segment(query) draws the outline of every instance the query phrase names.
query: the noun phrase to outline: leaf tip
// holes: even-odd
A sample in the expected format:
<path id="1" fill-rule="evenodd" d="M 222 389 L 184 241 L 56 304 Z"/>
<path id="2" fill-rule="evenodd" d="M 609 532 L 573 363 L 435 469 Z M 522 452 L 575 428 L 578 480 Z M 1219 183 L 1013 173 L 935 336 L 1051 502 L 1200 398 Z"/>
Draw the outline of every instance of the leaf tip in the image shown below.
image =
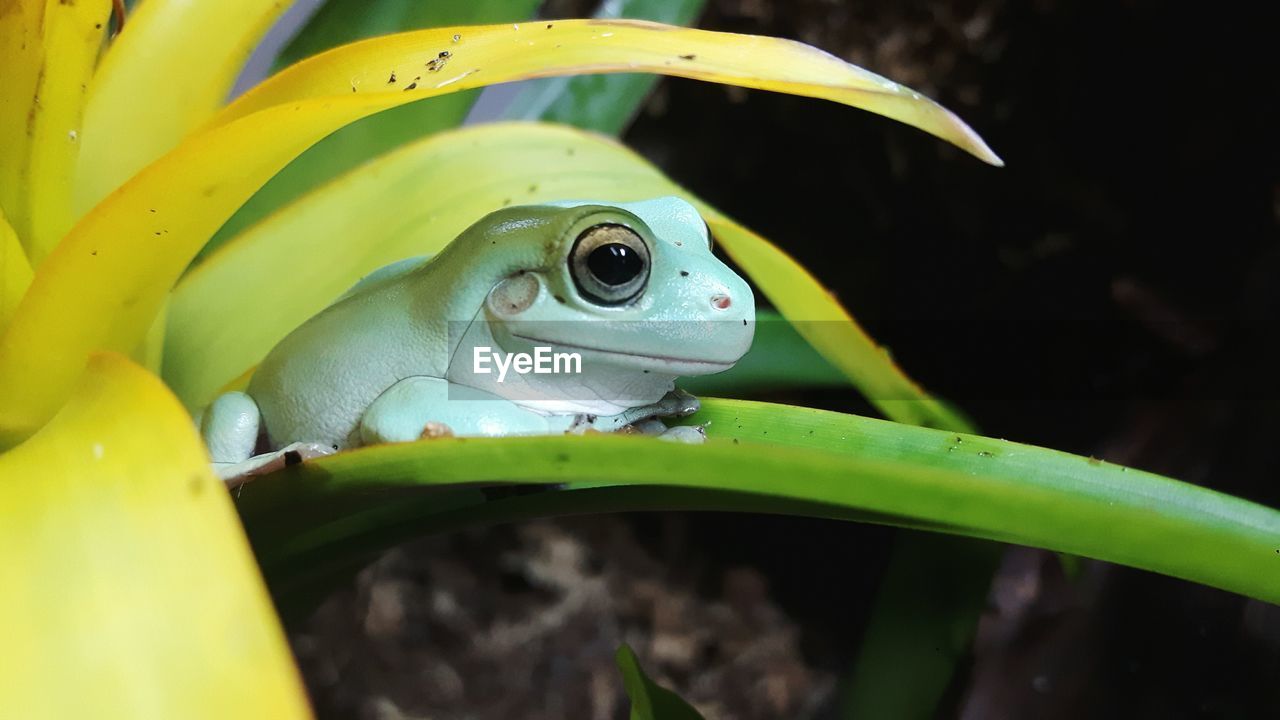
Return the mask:
<path id="1" fill-rule="evenodd" d="M 948 138 L 959 147 L 984 162 L 995 167 L 1005 167 L 1005 162 L 986 142 L 977 132 L 955 113 L 939 104 L 938 107 L 943 111 L 949 122 L 958 134 L 958 137 Z"/>

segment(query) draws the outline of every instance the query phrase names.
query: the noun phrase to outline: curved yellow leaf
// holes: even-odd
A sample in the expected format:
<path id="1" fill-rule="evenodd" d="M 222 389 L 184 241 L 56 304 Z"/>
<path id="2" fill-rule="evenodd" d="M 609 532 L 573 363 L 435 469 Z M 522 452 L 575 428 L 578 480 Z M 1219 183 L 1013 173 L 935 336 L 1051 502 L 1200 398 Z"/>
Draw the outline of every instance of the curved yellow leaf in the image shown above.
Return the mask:
<path id="1" fill-rule="evenodd" d="M 292 2 L 283 0 L 219 0 L 215 2 L 193 2 L 189 0 L 147 0 L 136 5 L 120 35 L 114 40 L 92 83 L 85 118 L 75 192 L 75 218 L 81 215 L 139 170 L 168 151 L 223 105 L 236 77 L 258 41 Z"/>
<path id="2" fill-rule="evenodd" d="M 75 2 L 50 0 L 45 13 L 43 38 L 44 58 L 36 91 L 38 100 L 33 107 L 30 158 L 27 178 L 30 232 L 28 245 L 32 261 L 38 264 L 73 224 L 71 198 L 86 90 L 97 61 L 111 8 L 111 0 L 79 0 Z"/>
<path id="3" fill-rule="evenodd" d="M 310 715 L 291 655 L 227 493 L 210 471 L 205 451 L 181 406 L 157 379 L 117 355 L 96 356 L 72 400 L 46 428 L 25 443 L 0 457 L 0 545 L 7 553 L 0 567 L 0 611 L 6 619 L 4 682 L 0 684 L 0 716 L 26 719 L 57 718 L 153 719 L 304 718 Z"/>
<path id="4" fill-rule="evenodd" d="M 200 408 L 228 383 L 258 362 L 280 339 L 370 271 L 404 257 L 435 253 L 473 222 L 497 206 L 567 199 L 634 200 L 670 194 L 690 196 L 647 162 L 616 142 L 568 127 L 529 123 L 507 123 L 479 126 L 437 135 L 389 154 L 315 191 L 224 245 L 182 279 L 173 292 L 164 364 L 166 380 L 190 409 Z M 959 423 L 892 364 L 816 279 L 782 251 L 706 205 L 700 204 L 722 246 L 798 329 L 891 418 L 934 425 Z"/>
<path id="5" fill-rule="evenodd" d="M 945 139 L 988 163 L 1001 165 L 1000 159 L 971 128 L 944 107 L 910 89 L 805 44 L 784 39 L 707 31 L 636 20 L 597 19 L 432 29 L 402 33 L 349 44 L 295 64 L 246 93 L 216 117 L 214 123 L 223 123 L 270 106 L 316 96 L 332 96 L 333 102 L 360 103 L 359 95 L 413 93 L 425 96 L 519 79 L 576 73 L 621 73 L 650 72 L 831 100 L 893 118 Z"/>
<path id="6" fill-rule="evenodd" d="M 902 423 L 940 429 L 971 432 L 973 428 L 965 418 L 927 393 L 898 367 L 887 352 L 870 337 L 831 293 L 801 265 L 781 249 L 709 207 L 702 207 L 703 212 L 716 238 L 727 253 L 757 284 L 782 315 L 794 323 L 798 333 L 833 365 L 844 373 L 870 402 L 887 417 Z"/>
<path id="7" fill-rule="evenodd" d="M 372 111 L 367 109 L 303 112 L 279 107 L 198 135 L 144 170 L 80 220 L 40 266 L 0 341 L 0 447 L 16 443 L 40 427 L 62 405 L 90 353 L 103 348 L 127 354 L 138 350 L 175 281 L 203 243 L 251 193 L 300 152 L 333 129 Z"/>
<path id="8" fill-rule="evenodd" d="M 0 208 L 0 333 L 4 329 L 31 281 L 33 273 L 24 251 L 20 244 L 16 234 L 6 220 L 3 210 Z"/>
<path id="9" fill-rule="evenodd" d="M 0 343 L 0 447 L 22 439 L 43 424 L 64 401 L 88 354 L 98 348 L 132 353 L 142 341 L 172 284 L 208 237 L 263 183 L 303 150 L 333 130 L 375 112 L 433 94 L 441 94 L 489 82 L 560 73 L 619 71 L 627 51 L 640 58 L 624 69 L 678 74 L 825 97 L 910 119 L 979 153 L 990 153 L 963 123 L 929 100 L 797 43 L 623 21 L 566 21 L 563 45 L 526 40 L 522 51 L 513 53 L 509 34 L 520 30 L 487 28 L 491 37 L 508 39 L 489 43 L 495 63 L 513 63 L 523 74 L 513 74 L 494 64 L 481 82 L 469 63 L 456 83 L 443 74 L 454 57 L 439 49 L 440 30 L 401 34 L 363 42 L 321 54 L 286 71 L 231 106 L 209 129 L 191 137 L 138 174 L 78 222 L 39 269 Z M 349 79 L 370 77 L 392 65 L 405 71 L 426 56 L 448 63 L 435 66 L 442 79 L 409 92 L 360 92 L 353 79 L 343 95 L 305 95 L 333 90 L 316 72 L 338 73 Z M 705 48 L 710 60 L 686 60 L 674 54 L 669 65 L 644 51 L 644 46 L 669 47 L 673 38 L 685 38 L 684 49 Z M 469 42 L 461 33 L 477 33 L 486 28 L 462 28 L 457 46 Z M 606 41 L 619 33 L 630 43 L 624 47 Z M 298 98 L 275 105 L 264 105 L 271 99 Z M 732 51 L 732 42 L 742 42 L 744 49 Z"/>
<path id="10" fill-rule="evenodd" d="M 42 32 L 45 0 L 4 0 L 0 5 L 0 106 L 0 206 L 25 244 L 28 231 L 27 214 L 27 187 L 24 180 L 28 165 L 30 142 L 29 130 L 36 86 L 43 58 Z"/>

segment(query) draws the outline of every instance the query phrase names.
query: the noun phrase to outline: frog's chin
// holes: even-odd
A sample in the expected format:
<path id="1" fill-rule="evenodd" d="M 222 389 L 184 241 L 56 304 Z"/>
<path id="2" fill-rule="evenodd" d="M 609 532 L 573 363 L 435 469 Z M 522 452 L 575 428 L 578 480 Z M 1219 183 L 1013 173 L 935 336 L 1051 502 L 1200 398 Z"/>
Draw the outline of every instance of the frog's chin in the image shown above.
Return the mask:
<path id="1" fill-rule="evenodd" d="M 599 347 L 590 345 L 551 340 L 513 333 L 512 337 L 536 345 L 553 346 L 557 351 L 574 352 L 582 354 L 584 363 L 598 362 L 613 365 L 624 365 L 646 371 L 658 371 L 676 376 L 708 375 L 726 371 L 736 363 L 737 359 L 729 360 L 699 358 L 660 354 L 646 354 Z"/>

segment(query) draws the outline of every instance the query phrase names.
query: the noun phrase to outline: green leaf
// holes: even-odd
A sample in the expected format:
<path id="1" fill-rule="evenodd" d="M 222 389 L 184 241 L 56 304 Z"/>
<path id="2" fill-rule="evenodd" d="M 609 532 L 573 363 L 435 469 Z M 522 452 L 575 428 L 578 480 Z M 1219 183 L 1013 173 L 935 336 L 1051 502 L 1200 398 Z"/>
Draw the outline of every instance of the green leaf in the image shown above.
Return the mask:
<path id="1" fill-rule="evenodd" d="M 317 589 L 331 573 L 365 560 L 369 553 L 422 533 L 545 515 L 653 509 L 735 510 L 863 520 L 1042 547 L 1155 571 L 1273 602 L 1280 600 L 1280 512 L 1194 485 L 1091 459 L 1027 445 L 805 408 L 742 401 L 704 400 L 704 408 L 688 422 L 708 423 L 709 443 L 695 446 L 618 435 L 447 439 L 365 448 L 320 459 L 246 485 L 239 503 L 266 575 L 286 605 Z M 549 492 L 518 494 L 484 487 L 504 483 L 565 485 Z"/>
<path id="2" fill-rule="evenodd" d="M 274 211 L 330 179 L 362 163 L 417 138 L 460 125 L 480 93 L 473 89 L 395 108 L 353 123 L 333 134 L 296 159 L 254 195 L 207 244 L 205 254 Z M 532 16 L 540 3 L 536 0 L 328 0 L 278 56 L 277 69 L 340 45 L 373 36 L 420 28 L 505 22 L 520 22 Z"/>
<path id="3" fill-rule="evenodd" d="M 907 531 L 897 533 L 855 663 L 842 690 L 842 717 L 850 719 L 883 718 L 928 720 L 938 715 L 938 707 L 960 662 L 968 656 L 979 617 L 986 606 L 991 580 L 1001 560 L 1003 547 L 992 542 Z"/>
<path id="4" fill-rule="evenodd" d="M 622 675 L 627 694 L 631 701 L 630 720 L 703 720 L 702 715 L 672 691 L 658 685 L 646 675 L 632 649 L 624 643 L 618 649 L 615 655 L 616 662 Z"/>
<path id="5" fill-rule="evenodd" d="M 502 114 L 506 120 L 544 120 L 562 123 L 611 135 L 618 135 L 633 119 L 660 78 L 644 74 L 624 74 L 610 76 L 598 75 L 552 78 L 524 82 Z M 697 18 L 707 0 L 614 0 L 602 3 L 595 18 L 624 18 L 649 20 L 676 25 L 689 25 Z"/>

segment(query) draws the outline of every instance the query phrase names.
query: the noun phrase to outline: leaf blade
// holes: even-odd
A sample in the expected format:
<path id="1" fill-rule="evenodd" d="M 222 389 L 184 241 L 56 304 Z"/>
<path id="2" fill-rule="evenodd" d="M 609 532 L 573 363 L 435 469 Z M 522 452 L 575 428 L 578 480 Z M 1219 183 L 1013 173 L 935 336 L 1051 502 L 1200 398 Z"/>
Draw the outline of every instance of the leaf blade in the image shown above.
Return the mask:
<path id="1" fill-rule="evenodd" d="M 85 112 L 73 204 L 78 218 L 141 169 L 171 149 L 222 106 L 240 70 L 259 40 L 290 5 L 293 0 L 224 0 L 215 3 L 191 2 L 184 0 L 148 0 L 133 7 L 126 27 L 112 43 L 91 84 Z"/>
<path id="2" fill-rule="evenodd" d="M 43 22 L 46 3 L 42 0 L 11 0 L 0 15 L 0 66 L 5 69 L 4 82 L 0 83 L 0 137 L 5 139 L 0 144 L 0 205 L 25 248 L 29 235 L 27 186 L 24 180 L 28 168 L 31 139 L 29 129 L 43 57 Z"/>
<path id="3" fill-rule="evenodd" d="M 572 125 L 579 128 L 616 136 L 631 122 L 659 79 L 653 76 L 629 74 L 550 78 L 526 82 L 503 110 L 502 117 L 507 120 L 541 120 Z M 645 20 L 687 27 L 701 13 L 706 4 L 705 0 L 618 0 L 601 4 L 595 14 L 596 18 L 622 18 Z"/>
<path id="4" fill-rule="evenodd" d="M 709 423 L 710 443 L 692 446 L 617 435 L 439 440 L 365 448 L 306 463 L 300 468 L 245 487 L 240 505 L 267 575 L 287 571 L 294 558 L 309 557 L 308 571 L 325 547 L 349 542 L 367 529 L 395 540 L 449 522 L 450 515 L 471 513 L 470 522 L 495 522 L 527 502 L 553 514 L 558 506 L 587 512 L 591 504 L 573 506 L 572 493 L 599 491 L 602 504 L 610 494 L 628 492 L 630 506 L 608 505 L 609 509 L 721 509 L 718 496 L 747 498 L 730 505 L 736 511 L 791 512 L 818 517 L 872 517 L 884 522 L 1061 551 L 1158 572 L 1273 602 L 1280 600 L 1276 546 L 1280 531 L 1280 512 L 1251 502 L 1160 476 L 1044 448 L 811 409 L 752 402 L 706 399 L 691 423 Z M 443 490 L 496 482 L 567 483 L 567 487 L 493 505 L 481 494 L 440 505 Z M 377 521 L 361 519 L 362 511 L 378 507 Z M 779 483 L 779 477 L 805 478 L 805 482 Z M 598 477 L 604 466 L 611 468 L 607 482 Z"/>
<path id="5" fill-rule="evenodd" d="M 675 693 L 657 684 L 645 673 L 632 649 L 624 643 L 618 649 L 615 654 L 615 661 L 623 678 L 625 689 L 632 704 L 630 714 L 631 720 L 703 720 L 702 715 Z"/>
<path id="6" fill-rule="evenodd" d="M 293 161 L 248 200 L 208 244 L 204 253 L 259 221 L 272 212 L 349 169 L 415 139 L 462 124 L 479 91 L 465 91 L 395 108 L 357 121 L 327 137 Z M 416 0 L 329 0 L 282 52 L 276 64 L 285 66 L 348 42 L 399 31 L 429 27 L 525 20 L 535 11 L 539 0 L 472 0 L 468 2 L 420 2 Z"/>
<path id="7" fill-rule="evenodd" d="M 93 77 L 111 6 L 110 0 L 82 0 L 78 2 L 48 3 L 44 17 L 43 64 L 37 85 L 33 119 L 29 126 L 31 155 L 24 180 L 28 195 L 29 248 L 32 261 L 37 264 L 49 253 L 73 223 L 72 190 L 83 130 L 82 123 L 88 85 Z"/>
<path id="8" fill-rule="evenodd" d="M 224 488 L 209 470 L 206 453 L 181 407 L 157 379 L 118 356 L 97 356 L 70 404 L 40 433 L 0 458 L 0 542 L 9 550 L 0 568 L 0 612 L 23 621 L 10 623 L 6 636 L 6 682 L 0 684 L 0 715 L 25 718 L 58 717 L 140 718 L 310 717 L 300 678 Z"/>
<path id="9" fill-rule="evenodd" d="M 33 274 L 30 264 L 16 234 L 8 222 L 2 209 L 0 209 L 0 334 L 3 332 L 9 320 L 30 284 Z"/>
<path id="10" fill-rule="evenodd" d="M 539 38 L 541 53 L 511 41 L 519 30 L 498 26 L 465 29 L 474 44 L 466 56 L 496 62 L 482 81 L 475 78 L 475 68 L 458 62 L 436 67 L 440 78 L 414 92 L 386 91 L 388 67 L 403 73 L 445 58 L 440 47 L 452 47 L 453 29 L 419 31 L 361 42 L 317 56 L 269 80 L 228 107 L 211 125 L 145 169 L 79 221 L 41 267 L 0 343 L 0 447 L 19 441 L 44 423 L 65 399 L 88 354 L 97 348 L 129 353 L 142 342 L 174 281 L 220 224 L 272 175 L 330 131 L 373 113 L 435 94 L 446 94 L 485 83 L 561 73 L 617 71 L 623 62 L 628 70 L 649 70 L 818 96 L 867 107 L 892 116 L 915 111 L 911 118 L 982 153 L 989 153 L 968 127 L 935 103 L 873 75 L 806 46 L 781 40 L 722 34 L 628 21 L 561 21 Z M 689 68 L 663 64 L 674 37 L 685 50 L 691 45 L 715 51 L 714 62 L 690 60 Z M 790 61 L 799 80 L 788 80 L 787 69 L 761 61 Z M 619 35 L 631 44 L 591 44 L 607 35 Z M 368 80 L 374 92 L 351 92 Z M 572 52 L 558 52 L 556 37 Z M 834 78 L 827 86 L 815 82 L 827 76 Z"/>
<path id="11" fill-rule="evenodd" d="M 600 20 L 567 20 L 544 23 L 481 26 L 433 29 L 397 34 L 352 44 L 307 59 L 263 82 L 227 107 L 212 121 L 218 125 L 272 106 L 320 95 L 351 103 L 360 93 L 395 94 L 409 86 L 389 82 L 390 72 L 406 80 L 424 97 L 447 88 L 458 90 L 514 80 L 577 73 L 649 72 L 825 99 L 880 114 L 918 128 L 951 143 L 991 165 L 1003 163 L 972 129 L 947 109 L 912 90 L 807 45 L 783 39 L 688 29 L 639 20 Z"/>

